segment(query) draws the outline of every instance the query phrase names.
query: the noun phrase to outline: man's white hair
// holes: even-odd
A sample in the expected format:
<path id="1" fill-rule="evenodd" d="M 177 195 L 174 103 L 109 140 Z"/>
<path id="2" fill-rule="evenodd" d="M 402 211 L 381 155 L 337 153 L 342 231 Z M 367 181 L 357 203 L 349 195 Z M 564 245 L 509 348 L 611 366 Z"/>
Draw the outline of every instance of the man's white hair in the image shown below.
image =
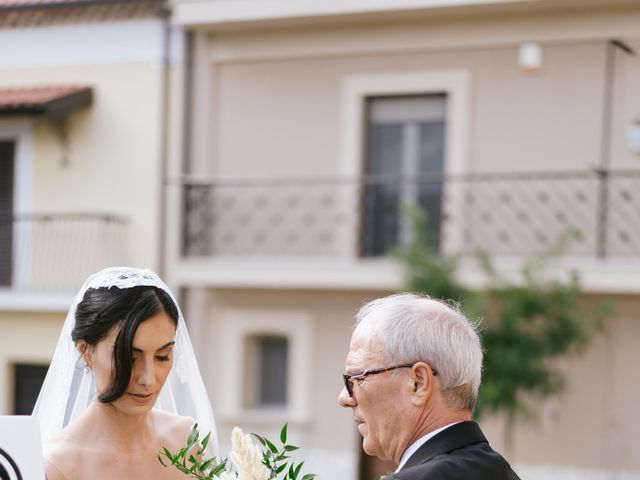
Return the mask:
<path id="1" fill-rule="evenodd" d="M 383 348 L 389 362 L 404 363 L 426 362 L 438 373 L 443 395 L 449 407 L 458 410 L 467 410 L 472 411 L 476 403 L 481 376 L 483 353 L 479 336 L 474 325 L 464 316 L 457 305 L 447 303 L 416 294 L 401 293 L 374 300 L 364 305 L 357 314 L 357 325 L 364 323 L 371 327 L 383 344 Z"/>

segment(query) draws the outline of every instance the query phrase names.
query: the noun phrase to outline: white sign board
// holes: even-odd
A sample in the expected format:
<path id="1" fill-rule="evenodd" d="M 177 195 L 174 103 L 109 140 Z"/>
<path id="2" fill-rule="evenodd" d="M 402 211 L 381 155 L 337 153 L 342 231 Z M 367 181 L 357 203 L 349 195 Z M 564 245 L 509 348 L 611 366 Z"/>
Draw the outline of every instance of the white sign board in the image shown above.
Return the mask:
<path id="1" fill-rule="evenodd" d="M 0 480 L 45 480 L 42 452 L 42 446 L 38 422 L 36 418 L 29 416 L 0 416 Z"/>

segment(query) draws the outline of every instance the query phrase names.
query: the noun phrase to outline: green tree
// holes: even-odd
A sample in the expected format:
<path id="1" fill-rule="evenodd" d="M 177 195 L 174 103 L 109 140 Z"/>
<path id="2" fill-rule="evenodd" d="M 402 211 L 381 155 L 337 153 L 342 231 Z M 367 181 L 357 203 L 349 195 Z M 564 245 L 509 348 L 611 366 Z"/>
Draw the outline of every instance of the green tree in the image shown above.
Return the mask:
<path id="1" fill-rule="evenodd" d="M 479 292 L 464 287 L 455 277 L 460 258 L 437 255 L 431 247 L 424 218 L 418 211 L 408 210 L 414 226 L 414 237 L 411 244 L 393 253 L 405 264 L 407 273 L 406 288 L 410 291 L 424 293 L 434 298 L 458 301 L 468 317 L 482 319 L 481 335 L 485 352 L 482 384 L 475 413 L 476 419 L 487 413 L 505 414 L 505 442 L 508 448 L 512 447 L 515 422 L 518 417 L 532 418 L 536 412 L 532 402 L 560 393 L 566 385 L 566 377 L 554 360 L 578 352 L 586 347 L 596 332 L 602 328 L 602 320 L 611 307 L 609 303 L 601 302 L 595 308 L 587 309 L 580 305 L 581 292 L 578 275 L 574 272 L 562 281 L 546 275 L 548 263 L 559 256 L 572 236 L 570 231 L 550 249 L 540 254 L 526 258 L 516 278 L 506 278 L 500 275 L 489 256 L 480 252 L 476 257 L 487 278 L 487 287 Z"/>

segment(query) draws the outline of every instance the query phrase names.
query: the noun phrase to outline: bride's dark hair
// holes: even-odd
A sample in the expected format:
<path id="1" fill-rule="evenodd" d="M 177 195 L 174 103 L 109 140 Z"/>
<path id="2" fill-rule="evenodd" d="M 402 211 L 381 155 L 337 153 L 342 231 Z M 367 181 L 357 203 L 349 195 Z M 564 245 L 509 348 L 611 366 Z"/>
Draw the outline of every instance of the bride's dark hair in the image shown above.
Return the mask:
<path id="1" fill-rule="evenodd" d="M 179 316 L 177 307 L 165 290 L 150 286 L 137 286 L 131 288 L 121 289 L 116 287 L 91 289 L 87 290 L 75 313 L 75 323 L 72 333 L 74 343 L 82 341 L 93 347 L 104 338 L 113 327 L 119 327 L 113 350 L 113 367 L 114 375 L 111 385 L 98 398 L 101 403 L 109 403 L 121 397 L 129 386 L 133 365 L 133 338 L 140 324 L 161 311 L 167 312 L 177 326 Z"/>

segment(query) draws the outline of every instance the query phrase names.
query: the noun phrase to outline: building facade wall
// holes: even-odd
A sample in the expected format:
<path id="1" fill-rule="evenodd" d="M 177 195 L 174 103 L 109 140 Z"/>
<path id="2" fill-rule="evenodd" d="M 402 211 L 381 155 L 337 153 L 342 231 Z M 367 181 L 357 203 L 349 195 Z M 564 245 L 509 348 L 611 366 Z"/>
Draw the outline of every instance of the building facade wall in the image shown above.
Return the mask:
<path id="1" fill-rule="evenodd" d="M 18 46 L 0 51 L 0 87 L 10 88 L 56 85 L 73 85 L 90 86 L 93 90 L 93 102 L 91 106 L 71 114 L 66 121 L 66 147 L 52 123 L 41 117 L 27 117 L 22 120 L 31 123 L 31 141 L 30 176 L 16 187 L 26 192 L 27 208 L 19 213 L 51 213 L 88 212 L 108 213 L 123 216 L 127 221 L 125 247 L 120 262 L 152 267 L 158 263 L 159 202 L 161 179 L 162 78 L 163 30 L 160 20 L 150 19 L 80 25 L 49 26 L 19 29 L 0 30 L 0 44 Z"/>
<path id="2" fill-rule="evenodd" d="M 301 446 L 309 469 L 323 478 L 356 478 L 361 442 L 350 413 L 337 405 L 337 396 L 343 385 L 340 378 L 357 309 L 368 300 L 392 293 L 383 291 L 352 292 L 340 291 L 296 291 L 217 289 L 202 291 L 197 310 L 192 303 L 186 314 L 200 356 L 201 364 L 217 419 L 219 437 L 223 450 L 228 448 L 230 430 L 235 424 L 275 439 L 281 425 L 289 421 L 292 442 Z M 586 350 L 561 360 L 558 365 L 567 376 L 567 387 L 564 393 L 544 401 L 531 401 L 534 418 L 517 422 L 513 446 L 505 445 L 504 417 L 482 418 L 483 428 L 494 448 L 510 456 L 510 460 L 528 474 L 522 478 L 553 479 L 581 475 L 585 478 L 613 479 L 624 472 L 632 479 L 640 475 L 640 465 L 633 449 L 635 435 L 640 419 L 633 404 L 637 388 L 628 378 L 632 369 L 640 360 L 635 344 L 640 327 L 636 313 L 640 301 L 637 296 L 607 297 L 615 306 L 614 312 L 606 319 L 604 327 Z M 309 328 L 313 342 L 303 355 L 290 357 L 290 363 L 308 365 L 307 378 L 293 388 L 309 388 L 310 407 L 303 418 L 290 411 L 261 411 L 243 410 L 241 405 L 230 405 L 225 390 L 244 387 L 229 380 L 230 376 L 243 377 L 243 367 L 224 357 L 224 343 L 244 341 L 225 334 L 225 321 L 232 321 L 238 311 L 254 311 L 255 324 L 269 330 L 267 318 L 275 314 L 285 318 L 295 315 L 310 319 Z M 591 308 L 604 297 L 590 295 L 583 299 L 584 308 Z"/>
<path id="3" fill-rule="evenodd" d="M 86 213 L 107 214 L 123 218 L 126 225 L 114 233 L 101 230 L 92 237 L 73 237 L 71 243 L 64 240 L 69 233 L 62 224 L 58 237 L 46 238 L 41 256 L 31 256 L 31 274 L 38 270 L 41 285 L 31 279 L 0 290 L 0 414 L 12 413 L 13 381 L 11 374 L 14 361 L 47 365 L 52 356 L 66 312 L 86 276 L 98 268 L 124 264 L 156 269 L 160 267 L 161 240 L 160 235 L 161 197 L 163 181 L 163 98 L 165 57 L 179 52 L 179 48 L 165 52 L 164 24 L 156 18 L 0 29 L 0 88 L 21 88 L 69 85 L 91 87 L 94 93 L 91 106 L 72 113 L 62 124 L 65 137 L 60 137 L 59 125 L 41 116 L 0 117 L 0 139 L 19 139 L 21 154 L 16 156 L 17 165 L 15 215 L 53 214 Z M 109 258 L 80 258 L 92 245 L 82 245 L 86 241 L 112 243 L 119 247 Z M 67 260 L 56 258 L 55 248 L 49 242 L 65 242 L 65 252 L 77 252 L 76 256 Z M 172 75 L 177 68 L 173 63 L 168 73 Z M 171 45 L 182 38 L 176 34 Z M 168 130 L 179 128 L 173 122 Z"/>
<path id="4" fill-rule="evenodd" d="M 231 428 L 240 424 L 245 431 L 252 431 L 276 439 L 283 424 L 289 421 L 289 436 L 292 443 L 303 447 L 305 471 L 316 473 L 322 478 L 356 478 L 358 457 L 358 435 L 353 425 L 351 414 L 337 405 L 337 397 L 342 387 L 341 375 L 353 325 L 353 314 L 364 301 L 379 296 L 382 292 L 309 291 L 305 292 L 228 289 L 201 290 L 198 301 L 187 300 L 187 320 L 199 354 L 199 359 L 216 416 L 219 439 L 223 451 L 229 451 Z M 303 349 L 291 348 L 289 358 L 289 404 L 285 410 L 259 410 L 243 408 L 240 400 L 244 383 L 240 380 L 246 376 L 246 365 L 226 356 L 226 345 L 235 344 L 241 349 L 250 332 L 290 334 L 294 346 L 301 323 L 308 336 Z M 230 327 L 242 317 L 246 318 L 247 312 L 252 312 L 252 328 L 238 334 L 229 334 Z M 302 410 L 291 404 L 292 396 L 303 390 L 307 401 Z M 288 319 L 288 325 L 281 329 L 273 318 Z"/>
<path id="5" fill-rule="evenodd" d="M 428 12 L 412 19 L 391 17 L 385 22 L 341 19 L 330 25 L 320 19 L 312 24 L 282 17 L 277 25 L 198 25 L 195 44 L 194 96 L 200 98 L 193 111 L 191 174 L 217 180 L 315 177 L 345 175 L 345 164 L 360 166 L 362 158 L 344 143 L 361 141 L 361 132 L 347 121 L 345 93 L 352 78 L 397 76 L 455 74 L 466 78 L 466 104 L 455 125 L 467 125 L 455 146 L 463 149 L 460 173 L 589 170 L 600 166 L 605 158 L 613 168 L 636 168 L 639 157 L 627 148 L 627 127 L 640 110 L 640 98 L 634 93 L 640 77 L 640 64 L 621 50 L 613 49 L 612 128 L 606 126 L 608 39 L 620 39 L 637 52 L 640 48 L 637 28 L 640 12 L 636 6 L 544 12 L 544 7 L 526 15 L 506 14 L 430 18 Z M 349 415 L 335 404 L 355 310 L 365 301 L 391 292 L 341 283 L 345 279 L 336 274 L 334 289 L 325 275 L 315 290 L 312 279 L 297 287 L 288 275 L 292 263 L 319 268 L 305 258 L 251 257 L 236 253 L 231 258 L 175 259 L 171 277 L 197 295 L 187 309 L 212 398 L 223 446 L 234 423 L 273 435 L 288 414 L 257 416 L 255 411 L 228 414 L 229 398 L 222 389 L 241 388 L 241 383 L 226 384 L 226 369 L 240 374 L 237 365 L 231 368 L 215 343 L 231 339 L 218 337 L 237 312 L 253 311 L 256 324 L 261 322 L 261 314 L 304 317 L 314 341 L 306 359 L 300 359 L 313 373 L 309 395 L 313 400 L 307 413 L 291 425 L 294 437 L 305 449 L 320 478 L 356 478 L 360 442 Z M 537 405 L 539 422 L 518 422 L 511 458 L 532 479 L 579 478 L 613 479 L 627 470 L 636 479 L 640 466 L 631 450 L 640 418 L 633 411 L 634 388 L 628 381 L 631 366 L 639 363 L 633 340 L 639 327 L 635 312 L 639 301 L 637 295 L 623 295 L 611 288 L 617 308 L 585 355 L 561 361 L 569 379 L 566 394 Z M 539 42 L 544 52 L 541 72 L 525 75 L 518 64 L 518 46 L 527 41 Z M 504 451 L 503 418 L 487 418 L 482 422 L 495 448 Z M 586 304 L 593 303 L 602 287 L 591 282 Z M 366 260 L 345 256 L 347 268 L 358 269 Z M 260 273 L 259 280 L 238 277 L 241 269 Z M 591 279 L 602 273 L 597 259 Z M 313 464 L 314 459 L 334 459 Z"/>
<path id="6" fill-rule="evenodd" d="M 519 17 L 465 19 L 456 21 L 390 22 L 383 25 L 256 31 L 215 34 L 206 45 L 209 68 L 201 76 L 211 97 L 208 136 L 209 151 L 199 160 L 207 173 L 220 177 L 258 177 L 331 175 L 342 172 L 342 133 L 343 83 L 351 75 L 462 71 L 469 76 L 468 135 L 464 140 L 468 153 L 464 171 L 585 170 L 601 164 L 601 147 L 607 128 L 602 126 L 604 114 L 607 40 L 613 38 L 617 21 L 619 34 L 630 47 L 638 49 L 638 41 L 619 12 L 566 15 L 531 15 L 525 35 L 516 33 L 523 19 Z M 614 51 L 613 125 L 610 149 L 611 167 L 629 168 L 637 164 L 637 156 L 627 148 L 626 130 L 639 108 L 633 85 L 640 75 L 640 68 L 626 52 Z M 518 46 L 524 41 L 539 41 L 543 49 L 543 65 L 540 73 L 526 76 L 517 64 Z M 566 29 L 562 38 L 556 31 L 565 17 Z M 628 18 L 639 18 L 637 8 L 628 10 Z"/>
<path id="7" fill-rule="evenodd" d="M 14 364 L 19 363 L 41 365 L 48 365 L 65 318 L 66 314 L 61 312 L 35 312 L 13 311 L 0 311 L 0 392 L 0 415 L 11 414 L 14 410 Z"/>

